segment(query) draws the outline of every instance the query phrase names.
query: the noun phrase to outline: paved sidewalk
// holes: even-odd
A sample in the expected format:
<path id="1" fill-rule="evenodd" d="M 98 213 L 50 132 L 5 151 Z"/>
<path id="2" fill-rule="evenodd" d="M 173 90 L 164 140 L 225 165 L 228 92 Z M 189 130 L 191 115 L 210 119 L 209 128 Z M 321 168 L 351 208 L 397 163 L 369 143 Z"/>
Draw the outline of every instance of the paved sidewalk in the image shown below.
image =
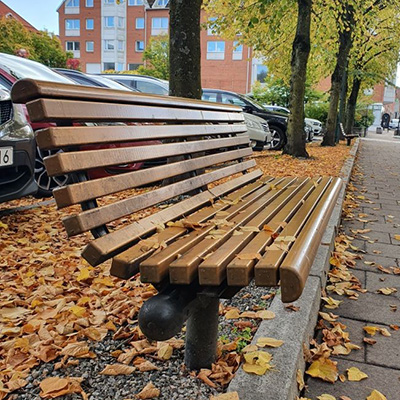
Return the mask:
<path id="1" fill-rule="evenodd" d="M 400 243 L 393 235 L 400 235 L 400 140 L 393 137 L 393 132 L 386 132 L 382 135 L 368 134 L 367 138 L 362 140 L 357 163 L 363 175 L 358 178 L 354 186 L 365 193 L 358 193 L 365 196 L 355 214 L 368 214 L 362 218 L 374 222 L 343 221 L 343 227 L 346 233 L 352 235 L 349 229 L 372 229 L 364 235 L 370 238 L 353 240 L 353 245 L 366 251 L 363 260 L 358 260 L 354 270 L 350 270 L 361 282 L 367 293 L 360 293 L 358 300 L 352 300 L 344 296 L 331 296 L 342 301 L 341 305 L 336 310 L 329 310 L 340 316 L 338 320 L 347 326 L 351 342 L 361 346 L 361 350 L 353 351 L 347 356 L 331 358 L 338 362 L 339 374 L 344 374 L 347 368 L 356 367 L 367 374 L 368 378 L 358 382 L 338 381 L 334 384 L 311 378 L 306 382 L 308 389 L 304 396 L 313 400 L 325 393 L 332 395 L 339 400 L 343 395 L 353 400 L 365 400 L 375 388 L 386 396 L 388 400 L 400 400 L 400 332 L 389 328 L 391 324 L 400 326 L 400 275 L 388 274 L 380 271 L 376 266 L 381 265 L 386 268 L 399 267 L 400 253 Z M 387 338 L 379 333 L 372 337 L 377 343 L 371 346 L 363 342 L 363 337 L 371 337 L 363 331 L 363 326 L 374 326 L 387 328 L 392 336 Z M 384 287 L 396 288 L 398 291 L 388 296 L 377 294 L 377 290 Z M 368 265 L 363 261 L 371 261 L 378 265 Z"/>

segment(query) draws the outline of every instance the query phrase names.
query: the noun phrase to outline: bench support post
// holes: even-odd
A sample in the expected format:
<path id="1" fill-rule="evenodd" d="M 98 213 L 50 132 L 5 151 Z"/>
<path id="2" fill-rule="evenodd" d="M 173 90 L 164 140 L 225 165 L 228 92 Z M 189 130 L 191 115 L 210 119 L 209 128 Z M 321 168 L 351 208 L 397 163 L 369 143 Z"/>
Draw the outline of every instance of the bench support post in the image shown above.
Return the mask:
<path id="1" fill-rule="evenodd" d="M 186 338 L 185 363 L 186 367 L 190 370 L 198 370 L 202 368 L 211 368 L 211 364 L 216 361 L 216 356 L 218 332 L 219 297 L 211 297 L 201 296 L 200 303 L 192 313 L 187 321 Z"/>

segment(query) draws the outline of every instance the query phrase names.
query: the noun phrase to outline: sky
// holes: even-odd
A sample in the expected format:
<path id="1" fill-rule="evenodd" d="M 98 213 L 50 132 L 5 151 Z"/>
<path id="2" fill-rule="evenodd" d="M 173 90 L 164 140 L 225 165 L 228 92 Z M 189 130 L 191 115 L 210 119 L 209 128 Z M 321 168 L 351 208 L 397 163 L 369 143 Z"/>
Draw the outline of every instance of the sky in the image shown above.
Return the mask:
<path id="1" fill-rule="evenodd" d="M 20 15 L 36 28 L 40 30 L 46 29 L 51 32 L 58 34 L 58 16 L 57 9 L 63 0 L 1 0 Z"/>

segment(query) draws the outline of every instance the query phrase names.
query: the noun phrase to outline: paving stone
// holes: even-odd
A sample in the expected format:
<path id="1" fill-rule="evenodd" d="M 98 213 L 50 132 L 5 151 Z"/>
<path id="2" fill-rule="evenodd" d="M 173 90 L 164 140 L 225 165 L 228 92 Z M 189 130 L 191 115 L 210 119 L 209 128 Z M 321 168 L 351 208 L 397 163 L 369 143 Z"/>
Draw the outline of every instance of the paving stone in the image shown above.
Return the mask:
<path id="1" fill-rule="evenodd" d="M 391 241 L 392 244 L 400 246 L 400 226 L 399 228 L 399 233 L 397 234 L 389 234 Z M 398 239 L 395 239 L 394 235 L 397 235 Z"/>
<path id="2" fill-rule="evenodd" d="M 337 320 L 347 326 L 345 331 L 349 333 L 349 338 L 351 343 L 359 346 L 362 348 L 359 350 L 353 350 L 349 355 L 343 356 L 337 356 L 337 358 L 342 358 L 346 360 L 349 360 L 361 362 L 365 362 L 366 352 L 366 345 L 363 341 L 364 336 L 365 337 L 363 328 L 366 324 L 366 323 L 359 321 L 354 320 L 341 317 Z"/>
<path id="3" fill-rule="evenodd" d="M 352 300 L 342 296 L 332 295 L 333 298 L 342 301 L 339 307 L 332 312 L 346 318 L 350 318 L 373 323 L 389 325 L 392 324 L 398 324 L 400 317 L 400 300 L 394 297 L 390 297 L 390 299 L 386 296 L 369 292 L 365 293 L 360 293 L 358 300 Z M 390 305 L 396 305 L 399 310 L 395 312 L 391 311 Z M 331 311 L 327 309 L 324 307 L 324 312 Z"/>
<path id="4" fill-rule="evenodd" d="M 370 231 L 372 232 L 363 233 L 359 233 L 355 235 L 352 233 L 355 237 L 357 240 L 364 241 L 375 241 L 381 243 L 392 244 L 391 238 L 389 233 L 382 232 L 378 232 Z M 371 228 L 366 228 L 369 229 Z M 399 244 L 400 246 L 400 241 Z"/>
<path id="5" fill-rule="evenodd" d="M 372 229 L 375 231 L 379 232 L 383 232 L 395 234 L 399 232 L 400 226 L 398 223 L 369 223 L 367 228 Z"/>
<path id="6" fill-rule="evenodd" d="M 372 244 L 367 242 L 365 242 L 365 249 L 368 254 L 378 254 L 384 257 L 396 258 L 400 256 L 400 250 L 399 246 L 390 244 L 386 244 L 377 242 Z"/>
<path id="7" fill-rule="evenodd" d="M 358 382 L 352 382 L 348 381 L 342 382 L 338 381 L 334 384 L 313 378 L 308 379 L 306 383 L 308 384 L 309 388 L 304 395 L 309 398 L 315 399 L 322 394 L 329 394 L 338 399 L 342 396 L 347 396 L 353 400 L 365 400 L 371 393 L 373 389 L 377 390 L 386 396 L 388 400 L 399 400 L 400 396 L 400 372 L 398 369 L 386 368 L 379 366 L 370 365 L 353 361 L 346 361 L 342 359 L 335 359 L 338 363 L 339 373 L 345 374 L 347 369 L 351 367 L 356 367 L 368 375 L 368 378 Z M 265 400 L 273 398 L 265 397 Z"/>
<path id="8" fill-rule="evenodd" d="M 393 275 L 382 273 L 383 272 L 378 273 L 374 272 L 366 272 L 366 289 L 370 292 L 376 293 L 379 289 L 388 287 L 391 288 L 396 288 L 398 291 L 388 296 L 388 298 L 392 296 L 400 299 L 400 275 Z M 381 294 L 382 297 L 386 295 Z"/>
<path id="9" fill-rule="evenodd" d="M 357 260 L 357 269 L 363 269 L 371 271 L 375 271 L 375 268 L 370 268 L 372 267 L 365 264 L 364 265 L 364 261 L 374 262 L 379 265 L 381 265 L 386 268 L 389 267 L 394 266 L 398 266 L 398 260 L 393 258 L 386 257 L 380 256 L 382 255 L 370 254 L 364 254 L 362 260 Z"/>

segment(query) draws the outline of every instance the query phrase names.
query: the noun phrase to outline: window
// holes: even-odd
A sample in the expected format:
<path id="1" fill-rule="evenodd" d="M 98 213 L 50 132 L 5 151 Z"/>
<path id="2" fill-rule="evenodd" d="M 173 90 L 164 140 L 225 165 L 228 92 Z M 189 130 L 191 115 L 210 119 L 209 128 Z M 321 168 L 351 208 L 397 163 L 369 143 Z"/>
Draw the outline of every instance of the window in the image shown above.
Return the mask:
<path id="1" fill-rule="evenodd" d="M 136 87 L 140 92 L 147 93 L 163 95 L 168 95 L 168 90 L 160 85 L 155 83 L 146 81 L 138 80 L 136 83 Z"/>
<path id="2" fill-rule="evenodd" d="M 79 7 L 79 0 L 67 0 L 66 5 L 65 3 L 65 7 Z"/>
<path id="3" fill-rule="evenodd" d="M 167 6 L 169 2 L 169 0 L 156 0 L 154 4 L 153 3 L 153 7 L 158 7 L 162 8 L 163 7 L 167 7 Z"/>
<path id="4" fill-rule="evenodd" d="M 114 40 L 104 40 L 104 50 L 108 51 L 112 51 L 116 49 L 115 48 Z"/>
<path id="5" fill-rule="evenodd" d="M 143 52 L 144 50 L 144 41 L 136 41 L 135 46 L 136 53 L 137 52 Z"/>
<path id="6" fill-rule="evenodd" d="M 124 41 L 118 40 L 117 44 L 118 46 L 118 51 L 123 51 L 124 49 Z"/>
<path id="7" fill-rule="evenodd" d="M 92 41 L 87 41 L 86 44 L 86 52 L 94 52 L 94 42 Z"/>
<path id="8" fill-rule="evenodd" d="M 115 27 L 115 23 L 114 16 L 108 16 L 104 17 L 104 26 L 107 28 L 113 28 Z"/>
<path id="9" fill-rule="evenodd" d="M 239 44 L 239 42 L 238 41 L 234 41 L 233 44 L 233 52 L 232 59 L 235 60 L 242 60 L 243 49 L 243 45 Z"/>
<path id="10" fill-rule="evenodd" d="M 80 20 L 78 19 L 66 19 L 65 24 L 66 22 L 66 30 L 79 30 L 80 28 Z"/>
<path id="11" fill-rule="evenodd" d="M 128 0 L 128 6 L 140 6 L 144 4 L 143 1 L 144 0 Z"/>
<path id="12" fill-rule="evenodd" d="M 246 106 L 246 103 L 238 97 L 235 96 L 227 93 L 221 93 L 221 102 L 225 104 L 229 104 L 236 105 L 243 107 Z"/>
<path id="13" fill-rule="evenodd" d="M 69 51 L 79 51 L 80 49 L 80 42 L 72 41 L 67 41 L 66 44 L 66 50 Z"/>
<path id="14" fill-rule="evenodd" d="M 110 5 L 115 4 L 115 0 L 104 0 L 104 4 L 109 4 Z"/>
<path id="15" fill-rule="evenodd" d="M 265 78 L 266 80 L 268 70 L 266 66 L 259 64 L 261 65 L 257 65 L 256 69 L 257 77 L 256 79 L 261 83 L 265 83 Z"/>
<path id="16" fill-rule="evenodd" d="M 152 18 L 152 30 L 151 34 L 154 35 L 167 34 L 168 32 L 168 18 L 166 17 L 162 17 L 160 18 Z"/>
<path id="17" fill-rule="evenodd" d="M 215 28 L 215 21 L 218 19 L 214 17 L 211 18 L 209 18 L 208 23 L 207 35 L 211 36 L 216 35 Z"/>
<path id="18" fill-rule="evenodd" d="M 94 7 L 94 1 L 92 0 L 86 0 L 86 7 Z"/>
<path id="19" fill-rule="evenodd" d="M 86 29 L 89 30 L 93 30 L 94 28 L 94 19 L 86 19 Z"/>
<path id="20" fill-rule="evenodd" d="M 144 29 L 144 18 L 136 18 L 136 29 Z"/>
<path id="21" fill-rule="evenodd" d="M 128 70 L 136 70 L 143 64 L 128 64 Z"/>
<path id="22" fill-rule="evenodd" d="M 107 62 L 103 63 L 104 70 L 115 70 L 115 63 L 110 62 Z"/>
<path id="23" fill-rule="evenodd" d="M 119 71 L 123 71 L 124 69 L 124 64 L 122 63 L 117 63 L 117 67 L 116 70 Z"/>
<path id="24" fill-rule="evenodd" d="M 225 42 L 223 41 L 210 41 L 208 42 L 207 43 L 207 59 L 210 60 L 222 60 L 224 59 L 225 51 Z"/>
<path id="25" fill-rule="evenodd" d="M 124 18 L 122 17 L 118 17 L 118 27 L 120 28 L 124 28 Z"/>

